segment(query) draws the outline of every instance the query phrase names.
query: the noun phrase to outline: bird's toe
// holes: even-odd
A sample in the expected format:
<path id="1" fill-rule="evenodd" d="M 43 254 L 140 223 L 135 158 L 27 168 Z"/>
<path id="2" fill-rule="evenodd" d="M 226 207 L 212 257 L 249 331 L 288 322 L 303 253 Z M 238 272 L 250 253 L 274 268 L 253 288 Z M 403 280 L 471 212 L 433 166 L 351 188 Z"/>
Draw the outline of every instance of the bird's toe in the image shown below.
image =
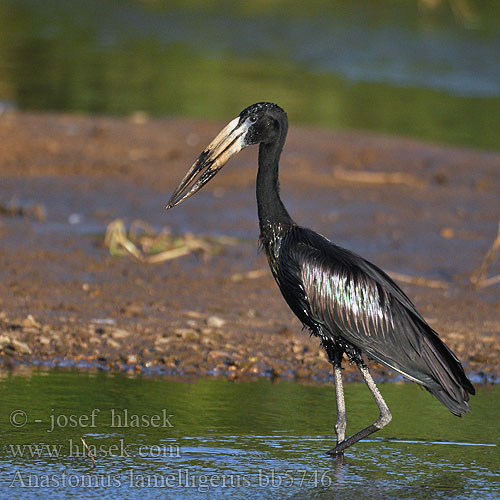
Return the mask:
<path id="1" fill-rule="evenodd" d="M 344 442 L 340 442 L 342 443 L 338 443 L 337 446 L 336 446 L 327 452 L 326 453 L 327 455 L 334 456 L 339 456 L 343 454 L 344 448 L 342 445 Z"/>

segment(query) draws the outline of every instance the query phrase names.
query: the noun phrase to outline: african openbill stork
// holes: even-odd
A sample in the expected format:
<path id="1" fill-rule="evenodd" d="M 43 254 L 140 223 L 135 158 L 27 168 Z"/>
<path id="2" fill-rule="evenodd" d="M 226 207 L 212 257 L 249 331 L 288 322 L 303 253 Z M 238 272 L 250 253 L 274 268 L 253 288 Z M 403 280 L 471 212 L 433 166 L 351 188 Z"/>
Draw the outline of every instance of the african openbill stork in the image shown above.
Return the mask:
<path id="1" fill-rule="evenodd" d="M 248 107 L 226 126 L 201 154 L 182 180 L 168 202 L 167 209 L 174 207 L 201 189 L 234 155 L 247 146 L 259 144 L 258 168 L 256 189 L 261 245 L 264 249 L 273 275 L 286 302 L 299 319 L 315 336 L 319 337 L 333 367 L 337 406 L 337 418 L 336 422 L 337 446 L 327 453 L 334 455 L 341 454 L 347 447 L 387 425 L 392 418 L 391 413 L 368 370 L 362 355 L 379 362 L 426 388 L 454 414 L 460 416 L 469 410 L 468 399 L 475 391 L 458 359 L 420 315 L 411 301 L 394 281 L 382 270 L 353 252 L 335 245 L 323 236 L 309 229 L 298 226 L 289 215 L 279 196 L 278 165 L 288 128 L 287 113 L 274 103 L 258 103 Z M 341 370 L 341 363 L 344 354 L 357 365 L 380 410 L 379 418 L 371 425 L 346 439 L 346 417 Z"/>

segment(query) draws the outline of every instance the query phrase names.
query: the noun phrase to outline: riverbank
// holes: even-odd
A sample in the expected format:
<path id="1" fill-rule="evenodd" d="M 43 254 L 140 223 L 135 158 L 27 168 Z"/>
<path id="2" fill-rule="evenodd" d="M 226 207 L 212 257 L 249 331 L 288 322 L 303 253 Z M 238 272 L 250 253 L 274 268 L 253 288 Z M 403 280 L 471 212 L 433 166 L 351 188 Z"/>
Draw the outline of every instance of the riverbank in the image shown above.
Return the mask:
<path id="1" fill-rule="evenodd" d="M 314 381 L 328 380 L 331 369 L 315 338 L 310 338 L 287 308 L 268 270 L 264 256 L 256 251 L 258 233 L 254 195 L 256 149 L 248 149 L 232 161 L 203 192 L 179 208 L 165 213 L 164 205 L 183 174 L 223 124 L 175 119 L 151 120 L 139 114 L 129 119 L 11 112 L 0 115 L 0 365 L 7 368 L 23 365 L 68 366 L 190 376 L 224 375 L 235 379 L 262 375 Z M 476 381 L 498 380 L 500 373 L 500 317 L 499 284 L 473 288 L 470 279 L 478 270 L 497 232 L 500 155 L 425 144 L 412 140 L 298 127 L 292 123 L 281 164 L 282 197 L 295 219 L 369 259 L 393 274 L 424 316 L 459 357 Z M 141 262 L 130 255 L 112 256 L 103 241 L 107 226 L 116 219 L 146 221 L 157 233 L 166 226 L 173 235 L 189 233 L 219 237 L 217 249 L 154 264 Z M 498 259 L 492 261 L 485 277 L 498 274 Z M 378 366 L 378 378 L 393 378 L 391 373 Z"/>

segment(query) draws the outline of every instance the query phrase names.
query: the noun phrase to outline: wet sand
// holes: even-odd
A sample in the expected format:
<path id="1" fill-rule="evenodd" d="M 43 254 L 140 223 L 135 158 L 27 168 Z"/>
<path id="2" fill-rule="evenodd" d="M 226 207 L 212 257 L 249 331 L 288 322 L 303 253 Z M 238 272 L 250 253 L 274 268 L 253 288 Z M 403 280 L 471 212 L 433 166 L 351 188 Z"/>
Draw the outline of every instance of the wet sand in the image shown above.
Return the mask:
<path id="1" fill-rule="evenodd" d="M 167 213 L 163 207 L 183 174 L 224 123 L 195 122 L 181 119 L 149 120 L 139 116 L 123 119 L 11 112 L 0 116 L 0 329 L 0 365 L 4 367 L 34 366 L 64 366 L 190 376 L 223 375 L 234 379 L 265 375 L 319 382 L 330 379 L 330 367 L 315 338 L 310 338 L 285 304 L 267 268 L 265 257 L 257 251 L 258 228 L 254 193 L 257 147 L 242 152 L 197 196 Z M 424 144 L 413 140 L 297 127 L 292 123 L 281 163 L 282 198 L 296 221 L 363 255 L 395 276 L 423 315 L 461 359 L 476 382 L 500 380 L 500 284 L 473 289 L 469 277 L 479 267 L 496 234 L 499 215 L 500 155 Z M 236 237 L 238 243 L 225 246 L 223 252 L 205 258 L 194 254 L 159 264 L 144 264 L 130 257 L 112 257 L 103 243 L 106 226 L 116 218 L 145 220 L 158 230 L 167 225 L 172 232 Z M 394 379 L 394 374 L 377 365 L 377 379 Z M 500 273 L 498 257 L 491 263 L 487 277 Z M 356 376 L 353 367 L 346 366 L 346 373 Z"/>

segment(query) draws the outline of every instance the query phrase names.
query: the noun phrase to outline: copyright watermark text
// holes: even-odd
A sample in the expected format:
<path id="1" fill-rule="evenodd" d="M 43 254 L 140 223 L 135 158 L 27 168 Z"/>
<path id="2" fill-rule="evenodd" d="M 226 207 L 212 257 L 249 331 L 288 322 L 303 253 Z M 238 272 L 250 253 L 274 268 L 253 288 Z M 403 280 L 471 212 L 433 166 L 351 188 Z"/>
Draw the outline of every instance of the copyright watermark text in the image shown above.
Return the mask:
<path id="1" fill-rule="evenodd" d="M 42 419 L 30 419 L 28 413 L 22 409 L 16 409 L 11 412 L 9 416 L 10 424 L 14 427 L 21 428 L 30 423 L 46 423 L 47 427 L 46 432 L 50 433 L 59 428 L 93 428 L 97 427 L 97 422 L 116 428 L 174 428 L 173 424 L 174 414 L 169 413 L 166 409 L 162 409 L 160 412 L 151 414 L 140 414 L 129 412 L 128 409 L 112 409 L 105 411 L 101 411 L 101 409 L 95 408 L 88 413 L 84 414 L 75 414 L 57 413 L 51 408 L 51 414 L 45 421 Z"/>

